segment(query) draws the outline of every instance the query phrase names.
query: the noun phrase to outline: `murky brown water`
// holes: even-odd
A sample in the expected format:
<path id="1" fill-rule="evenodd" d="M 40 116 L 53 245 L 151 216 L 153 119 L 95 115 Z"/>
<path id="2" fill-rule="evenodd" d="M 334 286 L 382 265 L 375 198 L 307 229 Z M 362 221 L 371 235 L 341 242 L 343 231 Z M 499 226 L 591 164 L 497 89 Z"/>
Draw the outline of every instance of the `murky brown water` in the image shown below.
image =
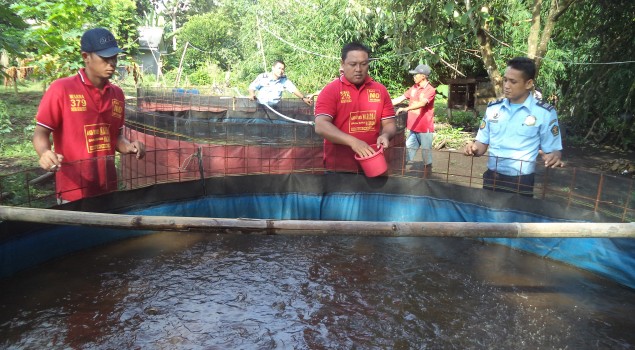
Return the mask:
<path id="1" fill-rule="evenodd" d="M 583 349 L 626 349 L 635 347 L 635 291 L 567 266 L 495 245 L 486 245 L 462 239 L 414 238 L 341 238 L 254 236 L 223 236 L 206 234 L 158 233 L 117 243 L 65 257 L 13 278 L 0 280 L 0 348 L 19 349 L 67 348 L 86 349 L 405 349 L 472 348 L 523 349 L 552 348 Z"/>

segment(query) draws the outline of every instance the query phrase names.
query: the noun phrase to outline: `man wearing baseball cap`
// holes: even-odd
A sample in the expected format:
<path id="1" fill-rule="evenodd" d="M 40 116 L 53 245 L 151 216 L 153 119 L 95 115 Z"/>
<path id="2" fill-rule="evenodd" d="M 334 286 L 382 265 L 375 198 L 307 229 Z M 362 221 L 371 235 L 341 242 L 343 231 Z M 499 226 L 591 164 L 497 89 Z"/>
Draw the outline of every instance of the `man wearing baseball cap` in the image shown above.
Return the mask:
<path id="1" fill-rule="evenodd" d="M 130 142 L 123 134 L 125 111 L 123 90 L 108 81 L 114 75 L 117 64 L 117 55 L 122 52 L 111 32 L 103 28 L 95 28 L 87 31 L 81 37 L 81 54 L 85 67 L 80 69 L 76 75 L 54 81 L 45 93 L 40 103 L 36 118 L 37 122 L 33 137 L 33 145 L 39 157 L 39 164 L 44 170 L 56 172 L 56 190 L 58 203 L 62 203 L 117 190 L 117 178 L 114 160 L 115 151 L 125 154 L 135 154 L 138 160 L 145 156 L 145 145 L 139 141 Z M 50 137 L 53 133 L 53 142 L 51 146 Z"/>
<path id="2" fill-rule="evenodd" d="M 426 177 L 431 173 L 432 163 L 432 147 L 434 132 L 434 101 L 436 94 L 436 88 L 430 84 L 428 78 L 431 73 L 431 69 L 428 65 L 422 64 L 417 66 L 414 70 L 408 72 L 413 75 L 414 85 L 407 90 L 404 94 L 392 100 L 393 105 L 397 105 L 408 99 L 409 103 L 408 106 L 398 108 L 396 112 L 397 115 L 405 111 L 408 113 L 406 126 L 408 130 L 409 134 L 406 140 L 406 160 L 412 163 L 419 148 L 422 148 L 423 166 L 424 176 Z"/>

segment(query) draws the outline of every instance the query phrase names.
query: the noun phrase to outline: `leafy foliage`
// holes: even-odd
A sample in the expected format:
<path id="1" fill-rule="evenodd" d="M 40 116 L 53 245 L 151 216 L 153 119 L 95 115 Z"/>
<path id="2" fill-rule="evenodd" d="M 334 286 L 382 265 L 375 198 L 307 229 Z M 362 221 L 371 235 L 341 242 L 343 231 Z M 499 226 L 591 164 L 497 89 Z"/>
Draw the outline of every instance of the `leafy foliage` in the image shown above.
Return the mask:
<path id="1" fill-rule="evenodd" d="M 4 50 L 10 54 L 21 56 L 23 55 L 22 44 L 22 40 L 23 32 L 28 26 L 22 18 L 21 18 L 2 0 L 0 3 L 0 49 Z"/>
<path id="2" fill-rule="evenodd" d="M 228 70 L 237 63 L 240 62 L 242 48 L 237 44 L 239 30 L 238 23 L 234 22 L 225 11 L 226 7 L 221 7 L 214 12 L 192 16 L 188 21 L 179 31 L 180 42 L 192 44 L 186 52 L 184 61 L 187 67 L 195 69 L 207 62 L 212 62 L 217 64 L 223 69 Z M 176 51 L 177 56 L 181 57 L 184 46 Z"/>
<path id="3" fill-rule="evenodd" d="M 563 61 L 567 62 L 556 84 L 559 90 L 561 98 L 558 108 L 569 129 L 569 133 L 581 136 L 588 134 L 590 126 L 598 119 L 592 132 L 605 136 L 595 140 L 623 147 L 632 147 L 635 142 L 635 132 L 632 118 L 628 118 L 635 110 L 635 62 L 623 62 L 635 56 L 635 6 L 632 1 L 623 0 L 613 1 L 603 1 L 585 2 L 574 8 L 562 18 L 567 28 L 559 31 L 555 39 L 557 44 L 564 48 Z M 613 64 L 594 64 L 600 62 L 616 62 Z"/>
<path id="4" fill-rule="evenodd" d="M 8 107 L 4 101 L 0 100 L 0 135 L 4 135 L 13 131 L 12 125 L 8 111 Z"/>
<path id="5" fill-rule="evenodd" d="M 93 27 L 102 26 L 111 30 L 119 40 L 119 44 L 125 49 L 130 49 L 137 36 L 135 32 L 137 24 L 135 14 L 136 10 L 134 0 L 57 0 L 53 1 L 31 0 L 19 0 L 10 6 L 11 10 L 21 17 L 26 18 L 34 23 L 24 34 L 24 51 L 37 58 L 36 63 L 40 76 L 48 83 L 57 78 L 66 76 L 83 66 L 80 53 L 80 38 L 84 31 Z"/>
<path id="6" fill-rule="evenodd" d="M 265 0 L 252 7 L 243 18 L 244 27 L 250 28 L 241 39 L 246 50 L 243 74 L 245 80 L 252 80 L 257 74 L 270 69 L 274 60 L 283 60 L 287 66 L 286 74 L 301 90 L 306 92 L 319 90 L 334 78 L 338 76 L 340 52 L 344 27 L 340 13 L 346 6 L 346 2 L 339 0 L 327 1 L 299 6 L 297 2 L 280 3 L 272 0 Z"/>
<path id="7" fill-rule="evenodd" d="M 18 159 L 17 163 L 22 163 L 29 166 L 33 166 L 37 165 L 37 159 L 31 143 L 31 137 L 35 126 L 34 117 L 37 111 L 37 106 L 43 94 L 36 84 L 32 84 L 23 88 L 20 94 L 16 95 L 9 91 L 0 91 L 0 148 L 1 152 L 0 156 L 3 160 Z"/>
<path id="8" fill-rule="evenodd" d="M 371 76 L 387 86 L 392 94 L 399 94 L 412 83 L 408 70 L 421 62 L 432 66 L 431 82 L 438 86 L 453 78 L 494 76 L 500 74 L 508 58 L 527 55 L 535 45 L 536 31 L 550 35 L 547 25 L 552 5 L 571 4 L 557 19 L 545 56 L 539 59 L 541 65 L 537 83 L 546 99 L 555 104 L 564 123 L 579 137 L 600 117 L 595 129 L 613 137 L 605 138 L 623 146 L 635 143 L 634 131 L 623 115 L 634 110 L 635 72 L 633 63 L 602 65 L 594 63 L 628 61 L 635 49 L 635 3 L 631 0 L 574 1 L 570 0 L 485 0 L 457 1 L 409 0 L 399 1 L 377 0 L 358 1 L 340 0 L 287 1 L 259 0 L 18 0 L 8 5 L 8 0 L 0 0 L 8 12 L 0 11 L 0 46 L 19 51 L 37 57 L 40 70 L 49 80 L 66 75 L 81 66 L 78 49 L 80 36 L 84 29 L 98 25 L 111 28 L 130 55 L 135 54 L 136 27 L 150 16 L 155 21 L 158 12 L 167 18 L 168 35 L 177 35 L 177 50 L 164 57 L 165 77 L 175 77 L 186 42 L 191 44 L 183 58 L 183 80 L 200 84 L 229 83 L 232 89 L 245 92 L 248 84 L 257 74 L 270 69 L 274 60 L 281 59 L 287 63 L 287 75 L 305 94 L 318 90 L 338 75 L 340 49 L 345 42 L 360 41 L 370 46 L 372 53 Z M 22 30 L 20 17 L 36 23 L 28 30 Z M 490 62 L 484 53 L 485 41 L 488 45 Z M 535 5 L 541 5 L 539 12 L 532 12 Z M 456 125 L 468 129 L 470 125 Z"/>
<path id="9" fill-rule="evenodd" d="M 460 127 L 454 127 L 450 125 L 439 125 L 441 126 L 435 129 L 434 143 L 433 145 L 435 149 L 439 149 L 444 147 L 452 149 L 462 149 L 468 141 L 473 138 L 471 133 L 466 132 Z"/>

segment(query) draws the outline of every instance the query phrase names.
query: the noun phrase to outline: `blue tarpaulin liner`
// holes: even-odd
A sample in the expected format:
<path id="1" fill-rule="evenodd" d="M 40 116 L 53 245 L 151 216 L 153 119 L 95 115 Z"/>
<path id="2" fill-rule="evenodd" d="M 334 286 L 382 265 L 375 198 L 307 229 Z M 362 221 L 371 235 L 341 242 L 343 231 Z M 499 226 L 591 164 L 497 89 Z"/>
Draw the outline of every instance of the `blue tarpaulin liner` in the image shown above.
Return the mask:
<path id="1" fill-rule="evenodd" d="M 471 188 L 428 183 L 423 180 L 386 178 L 370 179 L 355 174 L 295 175 L 270 175 L 242 176 L 208 179 L 205 184 L 195 181 L 187 183 L 157 185 L 147 188 L 111 194 L 66 205 L 67 209 L 94 211 L 98 208 L 106 211 L 132 214 L 199 217 L 307 220 L 427 222 L 528 222 L 587 221 L 593 218 L 597 221 L 597 214 L 578 210 L 569 211 L 549 202 Z M 519 239 L 484 239 L 488 242 L 501 244 L 576 266 L 614 280 L 635 289 L 635 239 L 548 238 L 524 238 Z M 14 225 L 0 225 L 0 261 L 4 277 L 24 268 L 72 251 L 135 235 L 150 233 L 75 227 L 53 227 L 17 232 Z"/>

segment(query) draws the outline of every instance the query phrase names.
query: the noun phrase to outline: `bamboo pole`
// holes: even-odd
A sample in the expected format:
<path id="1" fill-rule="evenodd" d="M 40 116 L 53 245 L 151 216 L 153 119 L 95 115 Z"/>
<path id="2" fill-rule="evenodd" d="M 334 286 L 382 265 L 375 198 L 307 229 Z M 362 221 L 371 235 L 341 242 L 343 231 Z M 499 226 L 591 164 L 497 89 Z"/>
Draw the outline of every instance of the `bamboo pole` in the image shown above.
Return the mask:
<path id="1" fill-rule="evenodd" d="M 344 221 L 283 220 L 261 219 L 238 219 L 189 217 L 130 215 L 17 207 L 0 206 L 0 220 L 28 222 L 59 225 L 99 227 L 118 229 L 168 231 L 196 231 L 226 233 L 241 233 L 275 235 L 319 235 L 323 236 L 344 235 L 358 236 L 433 237 L 502 238 L 635 238 L 635 223 L 501 223 L 449 222 L 390 222 Z"/>
<path id="2" fill-rule="evenodd" d="M 264 49 L 264 44 L 262 39 L 261 30 L 261 26 L 259 17 L 257 14 L 256 18 L 257 24 L 256 22 L 257 27 L 258 39 L 257 45 L 259 48 L 262 56 L 263 64 L 263 68 L 266 73 L 267 69 L 267 64 Z"/>
<path id="3" fill-rule="evenodd" d="M 177 77 L 175 83 L 175 87 L 178 87 L 180 83 L 180 80 L 182 72 L 182 65 L 187 49 L 189 45 L 189 40 L 185 45 L 183 51 L 179 64 L 178 70 L 177 73 Z"/>
<path id="4" fill-rule="evenodd" d="M 52 178 L 55 173 L 53 172 L 47 172 L 33 179 L 28 182 L 29 185 L 35 185 L 48 180 L 52 180 Z"/>

